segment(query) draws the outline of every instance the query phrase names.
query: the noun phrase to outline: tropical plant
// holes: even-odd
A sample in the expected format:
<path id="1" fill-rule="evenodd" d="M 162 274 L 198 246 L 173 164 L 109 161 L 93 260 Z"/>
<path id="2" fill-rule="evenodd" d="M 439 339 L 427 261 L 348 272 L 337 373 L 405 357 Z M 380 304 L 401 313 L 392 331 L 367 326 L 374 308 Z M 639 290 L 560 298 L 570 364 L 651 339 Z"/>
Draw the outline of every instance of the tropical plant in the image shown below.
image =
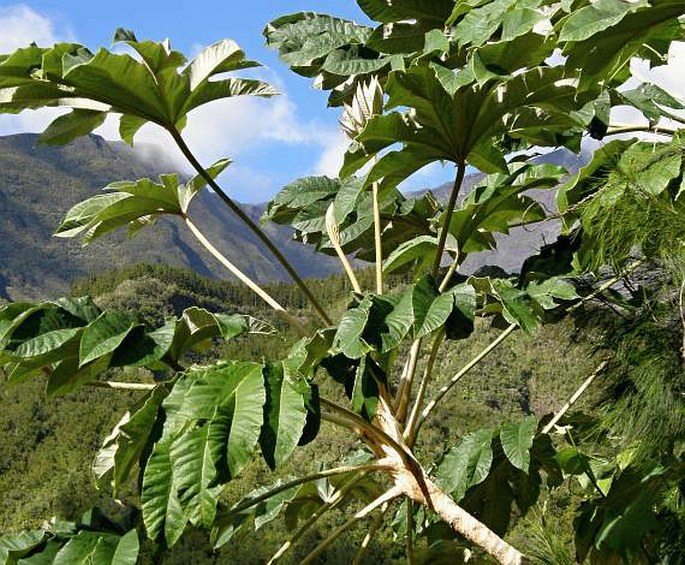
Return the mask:
<path id="1" fill-rule="evenodd" d="M 427 559 L 469 548 L 485 552 L 501 563 L 524 563 L 528 558 L 504 539 L 511 526 L 538 501 L 542 489 L 558 486 L 567 475 L 587 478 L 602 498 L 581 509 L 592 525 L 580 519 L 578 555 L 598 560 L 635 555 L 623 540 L 655 534 L 650 522 L 633 531 L 634 514 L 663 499 L 663 475 L 671 485 L 682 481 L 681 452 L 665 474 L 638 476 L 623 465 L 602 471 L 618 478 L 604 484 L 586 457 L 552 433 L 569 420 L 565 413 L 599 373 L 599 369 L 546 425 L 532 417 L 455 437 L 437 461 L 423 461 L 416 450 L 423 425 L 463 376 L 519 328 L 528 333 L 609 289 L 621 276 L 611 278 L 588 295 L 579 296 L 572 276 L 609 264 L 620 272 L 634 268 L 631 255 L 682 260 L 684 186 L 681 103 L 651 82 L 634 85 L 629 63 L 635 57 L 663 65 L 671 42 L 684 37 L 682 0 L 457 0 L 357 0 L 376 28 L 308 11 L 275 19 L 265 30 L 267 41 L 293 70 L 330 93 L 329 105 L 343 107 L 341 122 L 351 141 L 339 178 L 309 177 L 290 183 L 271 201 L 265 218 L 294 227 L 296 238 L 340 259 L 355 291 L 337 324 L 264 233 L 221 188 L 216 179 L 231 161 L 202 166 L 181 137 L 189 111 L 214 100 L 238 95 L 273 96 L 276 91 L 261 81 L 227 77 L 223 74 L 255 66 L 231 40 L 211 45 L 189 62 L 165 42 L 139 41 L 132 32 L 119 30 L 114 37 L 131 51 L 120 54 L 65 42 L 46 49 L 33 45 L 0 58 L 0 111 L 53 106 L 69 108 L 42 133 L 45 143 L 65 143 L 98 127 L 109 113 L 119 116 L 121 138 L 132 144 L 139 127 L 150 121 L 166 130 L 198 173 L 185 183 L 176 175 L 113 183 L 100 195 L 74 206 L 57 231 L 59 237 L 82 236 L 85 243 L 126 226 L 133 235 L 163 213 L 179 216 L 207 249 L 301 335 L 285 358 L 245 362 L 224 360 L 209 366 L 188 365 L 183 353 L 209 339 L 265 330 L 267 325 L 247 317 L 193 310 L 157 329 L 146 328 L 117 313 L 101 312 L 87 299 L 8 305 L 0 311 L 0 344 L 9 384 L 47 375 L 48 393 L 62 393 L 84 385 L 147 390 L 102 445 L 93 465 L 97 478 L 115 497 L 125 483 L 136 480 L 146 536 L 173 547 L 189 524 L 210 529 L 216 547 L 227 543 L 243 527 L 260 527 L 284 511 L 293 534 L 271 558 L 277 562 L 327 511 L 348 508 L 348 518 L 304 560 L 310 563 L 351 527 L 372 514 L 377 517 L 359 549 L 358 563 L 383 520 L 394 514 L 411 563 L 417 539 L 429 539 Z M 189 215 L 192 198 L 207 185 L 254 231 L 309 299 L 321 322 L 295 316 L 207 241 Z M 336 467 L 262 487 L 234 505 L 226 505 L 220 494 L 258 451 L 274 470 L 300 446 L 315 440 L 322 420 L 360 439 L 366 448 Z M 519 275 L 462 276 L 458 270 L 470 255 L 494 248 L 513 227 L 560 219 L 567 234 L 526 261 Z M 460 340 L 473 333 L 477 316 L 505 329 L 429 399 L 443 340 Z M 649 143 L 635 138 L 607 142 L 577 174 L 535 161 L 536 151 L 563 146 L 578 153 L 583 138 L 638 132 L 658 133 Z M 402 195 L 397 185 L 434 161 L 455 165 L 454 184 L 445 205 L 428 195 L 412 200 Z M 13 537 L 0 540 L 9 561 L 55 550 L 45 533 L 30 546 Z M 101 380 L 103 370 L 147 366 L 158 378 L 145 383 Z M 611 124 L 611 108 L 628 104 L 643 113 L 648 123 L 640 127 Z M 375 287 L 362 288 L 347 256 L 374 263 Z M 410 270 L 413 283 L 400 291 L 388 291 L 384 279 L 388 272 Z M 460 191 L 469 165 L 487 176 L 461 201 Z M 557 190 L 558 212 L 549 212 L 529 190 Z M 340 399 L 322 396 L 318 386 L 327 376 L 341 385 Z M 637 503 L 625 494 L 643 488 L 646 496 Z M 102 543 L 88 536 L 88 551 Z"/>

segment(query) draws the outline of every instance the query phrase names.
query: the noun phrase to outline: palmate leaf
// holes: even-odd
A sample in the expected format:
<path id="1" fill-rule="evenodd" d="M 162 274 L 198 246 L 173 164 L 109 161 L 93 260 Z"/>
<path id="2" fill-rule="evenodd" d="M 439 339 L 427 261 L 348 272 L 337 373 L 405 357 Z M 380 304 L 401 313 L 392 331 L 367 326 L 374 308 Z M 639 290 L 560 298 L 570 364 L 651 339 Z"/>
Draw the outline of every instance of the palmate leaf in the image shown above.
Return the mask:
<path id="1" fill-rule="evenodd" d="M 448 338 L 461 339 L 468 336 L 473 330 L 473 323 L 476 306 L 476 292 L 470 284 L 458 284 L 440 294 L 434 281 L 430 276 L 426 276 L 409 286 L 401 293 L 365 296 L 361 301 L 352 304 L 343 316 L 333 341 L 331 352 L 334 355 L 339 352 L 349 359 L 362 359 L 372 351 L 387 353 L 393 350 L 408 336 L 415 340 L 425 336 L 445 326 Z M 347 381 L 344 375 L 340 379 Z"/>
<path id="2" fill-rule="evenodd" d="M 610 4 L 617 8 L 615 14 L 624 15 L 614 22 L 610 17 L 602 22 L 609 27 L 599 28 L 588 27 L 586 19 L 591 15 L 591 7 L 586 7 L 587 12 L 581 14 L 582 9 L 575 13 L 574 18 L 578 18 L 579 28 L 565 38 L 564 54 L 568 56 L 565 64 L 567 68 L 578 69 L 582 74 L 582 88 L 591 88 L 600 81 L 606 84 L 620 85 L 630 77 L 629 60 L 635 56 L 661 65 L 671 42 L 682 37 L 682 23 L 677 19 L 685 13 L 685 6 L 678 0 L 653 0 L 649 2 L 626 3 L 615 0 L 601 3 L 605 6 Z M 581 40 L 574 39 L 577 31 L 592 31 L 592 35 Z M 558 25 L 562 26 L 566 25 L 562 19 Z"/>
<path id="3" fill-rule="evenodd" d="M 177 319 L 171 319 L 161 328 L 149 330 L 133 322 L 129 316 L 114 312 L 102 313 L 89 298 L 83 297 L 34 304 L 22 303 L 10 304 L 0 309 L 0 365 L 8 369 L 10 384 L 16 384 L 43 372 L 48 374 L 47 390 L 48 394 L 64 394 L 92 381 L 109 368 L 126 366 L 159 369 L 169 364 L 173 365 L 188 351 L 213 339 L 230 339 L 247 334 L 272 334 L 276 331 L 270 324 L 246 315 L 213 314 L 201 308 L 189 308 Z"/>
<path id="4" fill-rule="evenodd" d="M 263 457 L 272 470 L 279 466 L 290 456 L 302 437 L 308 414 L 305 401 L 310 386 L 296 373 L 291 373 L 288 369 L 288 364 L 282 362 L 268 365 L 265 369 L 264 380 L 266 387 L 266 401 L 264 405 L 264 425 L 261 432 L 259 442 Z"/>
<path id="5" fill-rule="evenodd" d="M 572 285 L 563 279 L 554 277 L 543 283 L 531 283 L 528 288 L 517 288 L 515 279 L 503 278 L 485 278 L 470 277 L 468 282 L 480 294 L 483 305 L 480 311 L 481 315 L 500 314 L 507 323 L 519 325 L 526 333 L 531 333 L 538 327 L 540 320 L 545 318 L 545 312 L 578 298 Z"/>
<path id="6" fill-rule="evenodd" d="M 542 206 L 530 197 L 521 193 L 534 188 L 547 188 L 555 186 L 567 171 L 562 167 L 547 165 L 533 165 L 514 163 L 509 166 L 510 170 L 509 174 L 497 174 L 486 177 L 483 183 L 472 190 L 453 214 L 449 227 L 450 233 L 454 236 L 460 250 L 467 253 L 495 248 L 493 232 L 508 233 L 510 225 L 542 221 L 546 216 Z"/>
<path id="7" fill-rule="evenodd" d="M 88 529 L 82 525 L 67 523 L 58 528 L 52 529 L 49 522 L 41 529 L 0 537 L 0 562 L 12 565 L 19 563 L 23 565 L 65 564 L 79 564 L 96 563 L 106 565 L 134 565 L 137 561 L 139 549 L 139 542 L 136 530 L 130 530 L 126 534 Z"/>
<path id="8" fill-rule="evenodd" d="M 468 162 L 487 173 L 508 172 L 503 153 L 493 145 L 494 139 L 505 134 L 540 145 L 559 145 L 561 133 L 566 144 L 577 144 L 586 123 L 570 113 L 584 106 L 585 98 L 577 96 L 575 75 L 567 74 L 562 67 L 543 67 L 479 84 L 479 77 L 472 71 L 461 87 L 452 90 L 438 65 L 416 65 L 405 71 L 391 72 L 385 89 L 389 96 L 386 109 L 411 107 L 411 112 L 401 111 L 376 117 L 370 121 L 349 149 L 341 171 L 342 176 L 353 174 L 378 154 L 399 142 L 403 149 L 381 155 L 368 174 L 366 184 L 382 177 L 398 163 L 404 163 L 392 179 L 393 186 L 421 167 L 433 161 Z M 451 75 L 451 71 L 444 69 L 444 73 Z"/>
<path id="9" fill-rule="evenodd" d="M 161 215 L 172 215 L 185 216 L 193 197 L 206 186 L 206 180 L 199 176 L 194 177 L 185 185 L 180 183 L 178 175 L 161 175 L 159 184 L 147 179 L 135 181 L 118 181 L 103 188 L 104 193 L 81 202 L 70 209 L 54 235 L 66 238 L 82 236 L 86 244 L 112 231 L 125 227 L 129 227 L 129 232 L 132 236 L 142 227 L 149 224 Z M 232 162 L 228 159 L 221 159 L 206 169 L 211 178 L 216 178 Z"/>
<path id="10" fill-rule="evenodd" d="M 67 114 L 55 119 L 41 135 L 41 142 L 50 145 L 62 145 L 70 142 L 77 138 L 88 134 L 104 123 L 106 116 L 106 112 L 94 110 L 82 109 L 75 109 Z"/>
<path id="11" fill-rule="evenodd" d="M 335 218 L 339 225 L 341 242 L 344 252 L 364 260 L 375 260 L 372 196 L 370 192 L 362 190 L 363 180 L 358 178 L 332 179 L 325 177 L 305 177 L 285 186 L 270 203 L 264 217 L 281 225 L 291 225 L 295 230 L 296 239 L 314 245 L 318 250 L 334 255 L 335 250 L 329 239 L 325 226 L 325 213 L 333 202 Z M 398 191 L 391 187 L 381 193 L 380 202 L 382 219 L 389 218 L 393 221 L 383 221 L 382 246 L 386 255 L 403 243 L 419 235 L 434 234 L 430 221 L 440 207 L 432 196 L 428 194 L 416 200 L 408 200 Z"/>
<path id="12" fill-rule="evenodd" d="M 400 64 L 391 58 L 383 56 L 369 44 L 372 28 L 339 18 L 311 12 L 300 12 L 279 18 L 271 22 L 264 31 L 268 46 L 278 49 L 280 57 L 295 72 L 305 77 L 314 78 L 314 87 L 332 91 L 329 97 L 329 105 L 338 106 L 351 103 L 358 84 L 370 78 L 369 72 L 375 74 L 390 68 L 389 63 Z"/>
<path id="13" fill-rule="evenodd" d="M 218 498 L 226 483 L 237 475 L 251 459 L 258 443 L 267 462 L 274 467 L 289 457 L 302 438 L 308 416 L 306 404 L 311 395 L 308 383 L 297 376 L 288 374 L 284 364 L 263 365 L 258 363 L 231 361 L 207 367 L 193 367 L 178 378 L 158 409 L 161 392 L 153 396 L 123 425 L 105 447 L 105 452 L 116 441 L 117 445 L 114 457 L 114 471 L 124 477 L 135 458 L 139 457 L 156 421 L 161 427 L 161 436 L 152 449 L 150 457 L 144 464 L 142 493 L 143 517 L 149 536 L 155 539 L 163 537 L 170 546 L 177 541 L 188 523 L 208 527 L 213 524 L 217 510 Z"/>
<path id="14" fill-rule="evenodd" d="M 101 124 L 107 113 L 121 114 L 120 127 L 124 141 L 132 143 L 136 133 L 145 122 L 153 122 L 166 129 L 180 131 L 184 126 L 188 112 L 204 104 L 219 99 L 245 95 L 267 97 L 277 94 L 276 90 L 264 82 L 250 79 L 216 78 L 220 74 L 256 66 L 233 41 L 225 40 L 205 48 L 188 65 L 183 54 L 171 50 L 168 42 L 139 41 L 131 31 L 117 30 L 114 42 L 125 42 L 141 59 L 101 49 L 94 55 L 80 44 L 60 43 L 51 48 L 31 48 L 19 50 L 0 62 L 0 112 L 16 112 L 22 109 L 64 105 L 72 109 L 72 113 L 59 117 L 48 127 L 42 140 L 51 144 L 65 143 L 90 132 Z"/>

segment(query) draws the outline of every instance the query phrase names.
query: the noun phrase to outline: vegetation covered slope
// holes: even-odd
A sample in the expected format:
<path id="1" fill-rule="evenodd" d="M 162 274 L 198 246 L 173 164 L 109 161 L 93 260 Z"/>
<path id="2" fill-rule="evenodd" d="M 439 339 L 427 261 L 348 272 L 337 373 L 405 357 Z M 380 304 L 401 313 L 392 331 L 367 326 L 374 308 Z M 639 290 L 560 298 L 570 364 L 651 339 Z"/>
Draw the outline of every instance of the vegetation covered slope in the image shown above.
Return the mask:
<path id="1" fill-rule="evenodd" d="M 49 400 L 39 381 L 31 381 L 7 391 L 1 390 L 6 408 L 0 412 L 0 492 L 8 493 L 0 499 L 0 533 L 38 527 L 48 515 L 74 520 L 96 503 L 105 504 L 107 499 L 96 490 L 90 469 L 94 452 L 137 395 L 123 391 L 114 396 L 100 389 L 82 389 L 76 394 Z M 563 323 L 535 336 L 517 335 L 464 381 L 459 392 L 441 407 L 438 417 L 427 426 L 420 448 L 425 456 L 437 453 L 449 435 L 466 433 L 471 425 L 495 426 L 509 418 L 531 414 L 540 417 L 558 407 L 574 387 L 592 370 L 594 362 L 587 339 L 580 339 L 570 323 Z M 75 281 L 74 293 L 97 295 L 97 302 L 111 310 L 130 310 L 149 323 L 158 323 L 160 316 L 177 315 L 192 304 L 230 313 L 238 307 L 256 316 L 269 316 L 266 307 L 253 301 L 243 286 L 206 279 L 188 270 L 152 265 L 141 265 Z M 255 533 L 247 532 L 221 551 L 212 552 L 205 536 L 189 530 L 175 550 L 156 556 L 165 563 L 221 563 L 230 557 L 232 562 L 247 563 L 265 562 L 275 550 L 285 528 L 279 523 Z M 278 474 L 285 477 L 294 472 L 315 472 L 321 464 L 332 461 L 356 445 L 325 426 L 320 443 L 301 450 Z M 264 336 L 216 347 L 206 354 L 247 360 L 283 354 L 284 339 Z M 467 341 L 445 348 L 441 355 L 439 384 L 452 376 L 468 358 L 476 354 L 497 331 L 481 333 Z M 344 309 L 350 288 L 345 278 L 338 276 L 312 282 L 317 295 L 334 309 Z M 268 469 L 257 457 L 224 497 L 234 501 L 266 480 Z M 369 558 L 378 563 L 399 562 L 391 528 L 373 544 Z M 334 520 L 324 520 L 286 561 L 295 563 L 337 524 Z M 302 295 L 289 284 L 270 285 L 269 290 L 285 304 L 301 309 Z M 325 563 L 346 563 L 354 557 L 356 546 L 351 542 L 335 547 L 325 556 Z M 372 279 L 372 272 L 359 273 L 361 282 Z M 391 281 L 395 288 L 406 283 L 401 277 Z M 329 385 L 325 390 L 335 395 L 335 388 Z M 364 537 L 360 528 L 353 539 Z"/>
<path id="2" fill-rule="evenodd" d="M 57 147 L 38 145 L 38 135 L 22 134 L 0 138 L 0 258 L 0 297 L 19 299 L 65 294 L 74 278 L 138 262 L 159 263 L 187 267 L 207 276 L 226 277 L 222 267 L 173 219 L 162 219 L 155 230 L 147 230 L 131 241 L 122 234 L 85 248 L 75 241 L 57 240 L 51 236 L 69 208 L 78 202 L 94 195 L 103 187 L 116 180 L 155 177 L 159 174 L 172 172 L 171 166 L 152 165 L 123 143 L 109 142 L 93 135 L 82 138 L 68 145 Z M 213 241 L 246 272 L 261 281 L 286 279 L 286 275 L 265 252 L 254 236 L 231 214 L 214 204 L 215 195 L 206 192 L 194 203 L 193 210 L 198 222 L 212 237 Z M 290 241 L 290 230 L 272 226 L 267 230 L 282 246 L 286 255 L 305 276 L 324 276 L 336 270 L 334 262 L 324 257 L 311 262 L 311 252 L 303 246 Z M 247 213 L 257 220 L 262 214 L 263 206 L 245 206 Z"/>

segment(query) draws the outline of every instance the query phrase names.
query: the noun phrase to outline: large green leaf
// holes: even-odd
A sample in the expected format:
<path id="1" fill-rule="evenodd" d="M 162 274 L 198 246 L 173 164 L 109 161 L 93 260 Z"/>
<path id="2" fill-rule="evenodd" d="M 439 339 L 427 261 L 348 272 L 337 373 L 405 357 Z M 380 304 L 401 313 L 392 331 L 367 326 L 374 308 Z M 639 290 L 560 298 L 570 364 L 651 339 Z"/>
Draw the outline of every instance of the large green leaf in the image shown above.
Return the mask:
<path id="1" fill-rule="evenodd" d="M 81 339 L 79 355 L 79 368 L 96 359 L 112 353 L 121 345 L 126 337 L 134 328 L 135 324 L 128 315 L 119 313 L 103 313 L 100 317 L 85 328 Z"/>
<path id="2" fill-rule="evenodd" d="M 671 41 L 682 38 L 682 25 L 678 19 L 685 11 L 685 7 L 680 0 L 652 0 L 648 6 L 646 2 L 628 3 L 614 0 L 611 4 L 617 6 L 617 14 L 623 14 L 616 23 L 605 29 L 595 30 L 592 35 L 580 41 L 571 40 L 564 46 L 564 54 L 568 56 L 565 67 L 581 70 L 583 77 L 582 88 L 591 88 L 602 81 L 606 84 L 620 85 L 630 77 L 629 60 L 634 57 L 642 58 L 658 64 L 662 63 Z M 591 15 L 591 7 L 586 7 L 583 19 Z M 573 19 L 580 18 L 580 9 Z M 563 19 L 559 25 L 565 25 Z M 612 23 L 609 19 L 604 23 Z M 584 28 L 592 30 L 592 26 Z M 602 5 L 610 4 L 603 1 Z"/>
<path id="3" fill-rule="evenodd" d="M 617 24 L 628 14 L 649 7 L 647 0 L 642 0 L 631 2 L 625 2 L 621 0 L 596 0 L 596 1 L 571 13 L 564 21 L 559 33 L 559 41 L 581 41 L 587 39 L 600 32 Z"/>
<path id="4" fill-rule="evenodd" d="M 264 371 L 266 390 L 266 401 L 264 405 L 264 422 L 259 441 L 262 453 L 268 465 L 273 469 L 282 464 L 291 454 L 299 442 L 303 432 L 307 418 L 307 410 L 305 406 L 305 396 L 309 388 L 307 382 L 296 374 L 292 374 L 285 363 L 269 364 Z"/>
<path id="5" fill-rule="evenodd" d="M 336 254 L 328 236 L 325 225 L 325 214 L 330 205 L 334 203 L 334 214 L 340 226 L 341 245 L 346 253 L 364 260 L 375 260 L 373 208 L 371 193 L 362 190 L 365 180 L 356 178 L 332 179 L 325 177 L 306 177 L 286 186 L 268 206 L 265 217 L 277 223 L 291 225 L 295 230 L 296 238 L 328 254 Z M 408 200 L 392 186 L 380 192 L 380 204 L 383 227 L 382 232 L 382 245 L 385 256 L 405 242 L 419 235 L 434 234 L 429 221 L 437 211 L 439 205 L 430 194 L 416 200 Z"/>
<path id="6" fill-rule="evenodd" d="M 82 529 L 77 532 L 74 524 L 66 524 L 71 527 L 68 531 L 53 531 L 48 523 L 43 529 L 0 537 L 0 559 L 3 564 L 42 565 L 56 564 L 61 565 L 73 564 L 84 565 L 94 563 L 106 565 L 133 565 L 137 562 L 139 547 L 137 532 L 132 530 L 123 535 L 112 533 Z"/>
<path id="7" fill-rule="evenodd" d="M 537 419 L 533 416 L 529 416 L 521 422 L 507 422 L 503 424 L 500 430 L 500 440 L 505 454 L 511 463 L 516 467 L 526 473 L 528 473 L 531 459 L 530 450 L 533 444 L 533 439 L 535 435 L 537 426 Z"/>
<path id="8" fill-rule="evenodd" d="M 161 439 L 157 442 L 145 467 L 141 499 L 143 503 L 143 516 L 149 535 L 154 538 L 163 535 L 169 545 L 173 545 L 178 539 L 187 523 L 211 525 L 216 511 L 217 497 L 226 482 L 236 475 L 250 460 L 258 441 L 263 424 L 263 408 L 266 398 L 262 364 L 247 362 L 227 362 L 212 367 L 192 369 L 179 378 L 161 405 L 165 417 Z"/>
<path id="9" fill-rule="evenodd" d="M 345 313 L 339 324 L 334 340 L 334 346 L 340 350 L 345 356 L 351 359 L 357 359 L 362 357 L 372 349 L 362 336 L 368 320 L 372 304 L 372 300 L 366 296 L 356 307 L 349 310 Z"/>
<path id="10" fill-rule="evenodd" d="M 187 522 L 187 517 L 182 508 L 175 488 L 173 470 L 170 458 L 170 449 L 173 438 L 168 437 L 156 443 L 151 455 L 146 464 L 144 471 L 140 498 L 144 523 L 149 536 L 153 538 L 163 537 L 170 546 L 176 543 L 182 534 Z"/>
<path id="11" fill-rule="evenodd" d="M 671 95 L 656 84 L 648 83 L 644 83 L 634 89 L 616 93 L 620 98 L 639 110 L 643 113 L 643 115 L 653 123 L 656 124 L 663 115 L 661 108 L 662 106 L 671 110 L 680 110 L 685 109 L 683 103 L 676 99 Z"/>
<path id="12" fill-rule="evenodd" d="M 151 121 L 169 130 L 182 130 L 188 113 L 199 106 L 218 99 L 244 95 L 268 97 L 278 93 L 270 85 L 254 79 L 216 78 L 219 74 L 257 66 L 256 62 L 247 60 L 243 51 L 232 41 L 224 40 L 204 49 L 188 65 L 183 54 L 171 50 L 168 42 L 139 41 L 132 32 L 120 28 L 115 35 L 115 42 L 124 42 L 136 52 L 136 57 L 101 49 L 94 55 L 80 44 L 62 43 L 46 49 L 34 48 L 20 50 L 0 62 L 0 112 L 15 112 L 25 108 L 38 108 L 48 106 L 66 106 L 73 109 L 72 113 L 59 117 L 50 125 L 42 140 L 51 143 L 65 143 L 90 132 L 101 124 L 107 113 L 121 114 L 120 127 L 123 139 L 130 143 L 141 126 Z"/>
<path id="13" fill-rule="evenodd" d="M 59 237 L 72 237 L 83 235 L 84 241 L 88 243 L 109 232 L 126 226 L 137 227 L 149 223 L 155 218 L 162 214 L 183 215 L 189 199 L 184 193 L 185 187 L 179 184 L 177 175 L 164 175 L 161 185 L 148 179 L 131 182 L 116 182 L 105 187 L 106 194 L 98 195 L 75 205 L 70 209 L 55 235 Z M 183 195 L 183 205 L 179 199 Z"/>
<path id="14" fill-rule="evenodd" d="M 169 392 L 169 386 L 165 384 L 160 384 L 150 393 L 136 403 L 122 418 L 113 431 L 105 440 L 93 463 L 93 470 L 96 480 L 100 481 L 111 472 L 111 481 L 114 497 L 126 482 L 134 465 L 139 462 L 142 456 L 157 423 L 161 404 Z"/>
<path id="15" fill-rule="evenodd" d="M 488 475 L 493 459 L 493 453 L 491 445 L 493 437 L 493 429 L 483 429 L 466 435 L 458 444 L 447 452 L 435 472 L 435 481 L 458 502 L 462 499 L 469 488 L 482 482 Z"/>
<path id="16" fill-rule="evenodd" d="M 410 0 L 357 0 L 358 5 L 371 19 L 384 23 L 389 23 L 407 20 L 418 20 L 422 22 L 429 22 L 438 28 L 443 27 L 445 22 L 450 15 L 454 4 L 451 0 L 425 0 L 421 2 L 417 2 Z"/>

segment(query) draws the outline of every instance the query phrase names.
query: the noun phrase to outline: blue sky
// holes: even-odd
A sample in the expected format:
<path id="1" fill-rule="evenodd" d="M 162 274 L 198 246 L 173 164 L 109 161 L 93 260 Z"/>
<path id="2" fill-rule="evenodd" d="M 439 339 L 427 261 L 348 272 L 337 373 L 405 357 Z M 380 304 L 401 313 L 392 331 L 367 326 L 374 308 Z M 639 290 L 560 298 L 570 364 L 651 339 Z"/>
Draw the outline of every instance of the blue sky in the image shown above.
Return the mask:
<path id="1" fill-rule="evenodd" d="M 279 61 L 275 52 L 266 49 L 261 33 L 267 22 L 283 14 L 306 10 L 317 11 L 368 23 L 354 0 L 197 0 L 190 2 L 151 0 L 120 0 L 104 3 L 87 2 L 80 0 L 28 0 L 18 3 L 0 2 L 0 54 L 35 41 L 41 46 L 67 40 L 83 43 L 92 49 L 110 45 L 114 30 L 120 26 L 134 30 L 141 39 L 170 39 L 174 48 L 193 56 L 203 47 L 227 37 L 235 40 L 246 50 L 248 57 L 261 61 L 266 66 L 259 71 L 259 77 L 273 83 L 284 95 L 269 100 L 241 99 L 217 102 L 192 113 L 184 135 L 203 163 L 209 164 L 220 158 L 231 157 L 235 162 L 221 177 L 221 183 L 233 197 L 242 202 L 264 202 L 271 198 L 280 188 L 298 177 L 315 174 L 336 175 L 346 144 L 337 124 L 339 109 L 326 109 L 326 94 L 312 89 L 308 80 L 292 73 Z M 638 76 L 655 81 L 685 101 L 685 42 L 672 46 L 670 64 L 653 70 L 636 63 L 632 68 Z M 0 135 L 29 131 L 41 131 L 56 114 L 50 111 L 24 112 L 18 116 L 0 115 Z M 182 156 L 174 150 L 165 134 L 152 126 L 145 126 L 136 140 L 142 148 L 151 143 L 164 148 L 172 169 L 188 170 Z M 453 176 L 453 169 L 436 164 L 419 172 L 403 185 L 407 190 L 440 186 Z M 118 137 L 115 120 L 110 120 L 97 132 L 110 140 Z M 612 119 L 624 123 L 642 121 L 640 116 L 618 109 Z"/>
<path id="2" fill-rule="evenodd" d="M 120 0 L 104 3 L 67 0 L 29 0 L 22 3 L 4 3 L 0 5 L 0 52 L 6 52 L 34 40 L 40 45 L 48 45 L 55 41 L 74 40 L 90 47 L 109 46 L 114 30 L 120 26 L 134 30 L 139 38 L 171 39 L 173 47 L 189 55 L 197 53 L 202 47 L 227 37 L 238 42 L 250 58 L 259 60 L 267 67 L 259 72 L 261 77 L 273 83 L 284 94 L 276 99 L 218 102 L 192 115 L 186 132 L 188 140 L 205 164 L 226 156 L 233 157 L 234 163 L 220 179 L 235 198 L 246 203 L 267 201 L 279 188 L 298 177 L 313 174 L 335 175 L 345 144 L 337 124 L 339 110 L 326 108 L 326 95 L 312 89 L 308 80 L 293 74 L 279 61 L 275 52 L 266 49 L 261 32 L 267 22 L 283 14 L 307 10 L 328 13 L 366 23 L 366 19 L 353 0 L 283 0 L 164 2 L 156 0 Z M 0 134 L 39 130 L 49 122 L 50 115 L 40 112 L 29 112 L 18 116 L 0 116 Z M 409 181 L 408 188 L 421 188 L 439 185 L 451 176 L 451 170 L 435 166 Z M 163 134 L 150 127 L 141 132 L 140 141 L 167 145 Z M 117 137 L 115 123 L 109 122 L 98 132 L 108 138 Z M 171 154 L 177 167 L 183 166 L 180 155 Z"/>

